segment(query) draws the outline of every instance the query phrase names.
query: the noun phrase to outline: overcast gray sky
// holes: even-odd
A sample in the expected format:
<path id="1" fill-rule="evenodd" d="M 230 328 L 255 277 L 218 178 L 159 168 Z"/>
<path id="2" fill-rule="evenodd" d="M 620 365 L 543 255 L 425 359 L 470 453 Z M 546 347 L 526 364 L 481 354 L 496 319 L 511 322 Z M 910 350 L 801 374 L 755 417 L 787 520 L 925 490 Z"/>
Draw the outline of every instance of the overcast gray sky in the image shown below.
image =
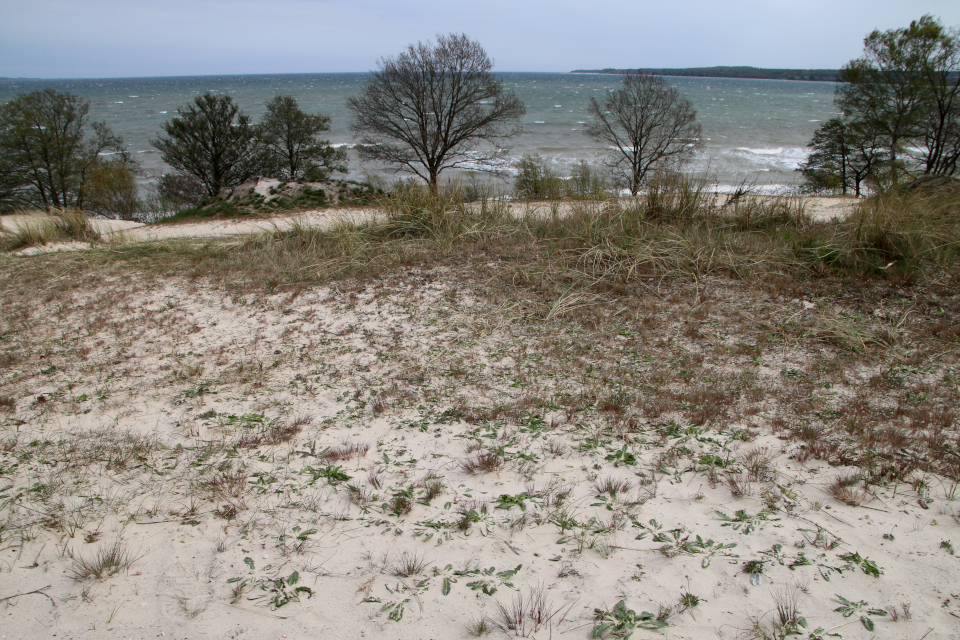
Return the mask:
<path id="1" fill-rule="evenodd" d="M 871 30 L 901 27 L 929 12 L 951 27 L 960 24 L 960 0 L 487 0 L 351 0 L 0 0 L 0 76 L 50 78 L 366 71 L 376 67 L 378 58 L 395 55 L 408 43 L 429 39 L 438 33 L 463 32 L 482 43 L 500 71 L 568 71 L 576 68 L 673 67 L 736 65 L 783 68 L 835 68 L 861 53 L 863 37 Z"/>

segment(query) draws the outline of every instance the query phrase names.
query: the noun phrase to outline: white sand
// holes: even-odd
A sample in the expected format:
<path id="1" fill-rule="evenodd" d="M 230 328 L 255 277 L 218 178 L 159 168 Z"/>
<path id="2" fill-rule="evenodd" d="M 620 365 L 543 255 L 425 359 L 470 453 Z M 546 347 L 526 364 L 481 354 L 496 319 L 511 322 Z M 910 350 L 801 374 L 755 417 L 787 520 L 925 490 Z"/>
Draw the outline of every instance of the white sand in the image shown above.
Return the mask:
<path id="1" fill-rule="evenodd" d="M 916 493 L 903 485 L 878 489 L 860 508 L 840 503 L 825 490 L 836 476 L 853 470 L 793 459 L 799 446 L 766 433 L 747 443 L 730 435 L 746 425 L 720 423 L 666 437 L 644 430 L 631 436 L 638 464 L 613 465 L 619 441 L 593 448 L 588 436 L 605 418 L 570 425 L 561 409 L 530 407 L 544 422 L 494 422 L 489 429 L 440 415 L 459 399 L 478 407 L 578 391 L 563 379 L 537 380 L 522 388 L 510 382 L 538 367 L 523 345 L 540 331 L 520 312 L 491 325 L 500 312 L 438 273 L 410 274 L 405 281 L 374 284 L 349 294 L 318 286 L 295 297 L 285 294 L 236 299 L 195 283 L 173 282 L 141 292 L 127 283 L 106 283 L 102 290 L 75 293 L 68 304 L 38 300 L 29 328 L 33 340 L 50 340 L 51 375 L 15 365 L 4 373 L 6 385 L 18 374 L 16 421 L 4 419 L 0 457 L 0 512 L 10 525 L 0 539 L 0 597 L 42 589 L 4 602 L 0 638 L 465 638 L 468 624 L 542 588 L 552 619 L 536 632 L 527 619 L 527 638 L 589 638 L 594 607 L 611 607 L 622 597 L 636 612 L 674 606 L 685 591 L 700 597 L 697 607 L 672 615 L 662 631 L 637 630 L 633 638 L 743 638 L 752 618 L 771 622 L 778 592 L 795 598 L 810 628 L 836 629 L 845 638 L 960 639 L 960 560 L 940 547 L 944 539 L 960 544 L 957 505 L 949 496 L 950 484 L 927 475 L 933 507 L 921 508 Z M 709 454 L 741 462 L 755 452 L 770 459 L 770 470 L 741 497 L 683 463 L 676 475 L 655 472 L 657 455 L 681 446 L 691 460 Z M 96 430 L 155 436 L 167 446 L 116 469 L 94 451 L 88 467 L 70 468 L 54 443 L 63 440 L 82 450 L 102 440 Z M 257 432 L 256 415 L 288 423 L 300 415 L 312 417 L 291 443 L 202 454 L 206 445 Z M 70 555 L 87 560 L 119 539 L 136 559 L 129 568 L 104 579 L 74 580 Z M 843 618 L 835 594 L 876 607 L 909 603 L 912 620 L 876 617 L 877 637 L 867 632 L 856 616 Z M 460 466 L 473 442 L 503 448 L 512 461 L 499 472 L 468 474 Z M 434 473 L 445 485 L 430 505 L 414 502 L 410 514 L 395 516 L 384 503 L 413 484 L 415 500 L 423 496 L 422 480 Z M 430 402 L 375 413 L 375 400 L 430 387 Z M 715 513 L 759 515 L 770 492 L 780 496 L 778 510 L 754 521 L 755 530 L 729 526 Z M 327 463 L 314 454 L 345 443 L 368 445 L 367 453 Z M 610 477 L 630 484 L 616 499 L 598 499 L 593 481 Z M 275 609 L 269 599 L 298 585 L 314 593 Z M 839 555 L 856 553 L 877 564 L 883 576 L 873 577 Z M 405 553 L 426 563 L 414 576 L 393 575 Z M 335 485 L 310 471 L 339 466 L 352 479 Z M 216 493 L 210 483 L 241 472 L 239 491 Z M 741 568 L 749 558 L 765 563 L 759 586 Z M 496 509 L 498 496 L 524 494 L 522 508 Z M 373 498 L 363 509 L 350 501 L 351 483 Z M 450 526 L 464 511 L 476 514 L 468 533 Z M 774 378 L 796 353 L 764 365 Z M 232 505 L 239 512 L 228 521 L 213 512 Z M 676 541 L 713 541 L 684 552 Z M 274 581 L 296 573 L 300 582 L 280 588 Z M 64 529 L 45 529 L 44 508 Z M 480 581 L 497 590 L 489 596 L 468 583 Z M 23 538 L 13 524 L 37 521 Z M 561 506 L 555 503 L 560 489 L 571 491 Z M 521 454 L 534 454 L 535 464 L 524 467 Z M 247 589 L 236 599 L 231 592 L 241 582 Z M 482 369 L 485 385 L 469 382 Z M 44 486 L 56 497 L 43 503 Z M 403 619 L 389 619 L 401 604 Z M 803 557 L 811 564 L 788 568 Z"/>
<path id="2" fill-rule="evenodd" d="M 761 429 L 751 442 L 737 438 L 752 425 L 720 422 L 664 436 L 646 424 L 629 437 L 636 464 L 615 465 L 622 440 L 591 444 L 590 435 L 607 422 L 603 415 L 572 425 L 558 406 L 530 404 L 528 419 L 471 424 L 448 411 L 460 402 L 478 408 L 590 391 L 561 376 L 539 380 L 536 356 L 525 345 L 538 339 L 541 324 L 519 306 L 496 308 L 441 272 L 414 272 L 397 282 L 381 282 L 347 292 L 319 286 L 302 293 L 236 298 L 202 284 L 174 281 L 141 289 L 128 282 L 105 282 L 100 290 L 74 292 L 67 301 L 38 297 L 25 325 L 33 354 L 2 372 L 6 391 L 15 389 L 17 409 L 3 418 L 0 457 L 0 591 L 3 638 L 465 638 L 472 623 L 537 592 L 546 595 L 549 621 L 491 635 L 587 639 L 597 607 L 612 607 L 620 598 L 638 612 L 673 606 L 668 628 L 637 631 L 632 638 L 751 638 L 751 619 L 769 627 L 778 597 L 795 598 L 810 631 L 819 626 L 848 638 L 960 639 L 960 561 L 940 543 L 960 544 L 956 487 L 932 474 L 924 477 L 929 504 L 906 484 L 875 488 L 860 507 L 841 503 L 826 490 L 836 477 L 856 470 L 796 459 L 800 446 Z M 347 209 L 252 221 L 221 221 L 149 226 L 97 220 L 99 228 L 131 240 L 249 233 L 299 222 L 318 226 L 367 212 Z M 751 458 L 768 459 L 769 468 L 739 497 L 690 463 L 708 454 L 745 466 Z M 88 560 L 119 540 L 134 559 L 130 567 L 103 579 L 75 579 L 76 558 Z M 298 417 L 310 416 L 292 442 L 229 450 L 213 446 Z M 166 446 L 114 467 L 120 445 L 90 448 L 126 432 L 156 438 Z M 470 474 L 461 466 L 473 445 L 502 450 L 510 461 L 498 472 Z M 803 357 L 804 344 L 767 357 L 760 374 L 773 380 Z M 859 621 L 869 607 L 910 606 L 911 620 L 875 616 L 875 637 Z M 316 454 L 348 442 L 369 447 L 346 460 L 325 461 Z M 841 216 L 850 201 L 817 199 L 813 216 Z M 598 497 L 594 482 L 609 478 L 629 484 L 618 496 Z M 413 487 L 410 514 L 392 514 L 389 500 Z M 838 595 L 867 606 L 848 618 L 837 612 Z M 684 451 L 674 472 L 655 472 L 669 450 Z M 424 566 L 410 576 L 395 575 L 404 558 L 423 559 Z M 430 476 L 443 480 L 438 497 L 420 504 Z M 876 578 L 843 554 L 869 559 L 883 572 Z M 742 570 L 746 560 L 763 561 L 758 585 Z M 678 601 L 687 591 L 700 599 L 696 607 L 678 613 Z M 317 474 L 333 466 L 351 478 L 339 483 Z M 731 526 L 716 511 L 731 517 L 741 510 L 753 521 Z M 80 450 L 91 462 L 78 469 L 67 464 Z M 276 608 L 298 586 L 313 591 Z M 513 496 L 514 506 L 497 509 L 499 496 Z M 466 533 L 451 525 L 471 513 Z M 777 509 L 762 515 L 772 495 Z M 356 500 L 351 484 L 370 499 Z"/>

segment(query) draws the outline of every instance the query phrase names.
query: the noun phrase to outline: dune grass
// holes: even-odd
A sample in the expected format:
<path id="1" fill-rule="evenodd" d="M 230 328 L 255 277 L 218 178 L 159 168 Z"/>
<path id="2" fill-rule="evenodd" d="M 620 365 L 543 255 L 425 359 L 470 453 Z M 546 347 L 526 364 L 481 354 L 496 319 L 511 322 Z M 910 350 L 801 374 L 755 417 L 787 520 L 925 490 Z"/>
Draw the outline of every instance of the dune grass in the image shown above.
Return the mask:
<path id="1" fill-rule="evenodd" d="M 0 231 L 0 248 L 5 251 L 13 251 L 27 247 L 47 245 L 51 243 L 72 241 L 95 242 L 101 240 L 101 235 L 94 227 L 85 213 L 76 209 L 55 210 L 50 215 L 33 212 L 26 212 L 25 217 L 12 224 L 12 228 L 3 227 Z"/>
<path id="2" fill-rule="evenodd" d="M 240 274 L 245 284 L 270 287 L 375 275 L 385 269 L 443 259 L 490 256 L 521 263 L 534 262 L 542 277 L 565 279 L 573 274 L 595 282 L 624 283 L 642 277 L 687 277 L 695 279 L 714 276 L 769 282 L 786 278 L 795 283 L 824 278 L 866 278 L 896 283 L 911 282 L 924 273 L 954 269 L 960 254 L 960 196 L 945 198 L 893 195 L 862 202 L 852 216 L 840 222 L 815 222 L 805 213 L 803 199 L 766 197 L 726 198 L 708 192 L 703 182 L 680 180 L 654 186 L 646 198 L 552 203 L 547 210 L 494 198 L 465 203 L 462 189 L 455 184 L 434 194 L 417 185 L 403 184 L 382 201 L 383 216 L 365 223 L 344 222 L 322 230 L 299 224 L 252 237 L 203 243 L 204 267 L 196 275 Z M 169 259 L 169 247 L 137 248 L 139 256 L 154 250 Z M 184 266 L 174 261 L 167 266 L 178 271 Z"/>

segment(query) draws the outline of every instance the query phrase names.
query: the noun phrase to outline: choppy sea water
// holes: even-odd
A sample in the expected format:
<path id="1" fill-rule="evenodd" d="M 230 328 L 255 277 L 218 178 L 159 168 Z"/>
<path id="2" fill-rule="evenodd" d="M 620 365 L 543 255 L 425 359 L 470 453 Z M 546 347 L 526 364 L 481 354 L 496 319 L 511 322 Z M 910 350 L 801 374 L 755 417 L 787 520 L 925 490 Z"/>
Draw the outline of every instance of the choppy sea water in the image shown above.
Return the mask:
<path id="1" fill-rule="evenodd" d="M 819 123 L 835 115 L 833 83 L 761 80 L 667 77 L 667 81 L 693 103 L 703 130 L 704 147 L 686 170 L 713 178 L 724 188 L 746 181 L 760 189 L 788 188 L 800 182 L 794 168 L 808 155 L 806 146 Z M 359 92 L 368 74 L 358 73 L 304 74 L 53 80 L 0 79 L 0 102 L 6 102 L 20 93 L 48 87 L 74 93 L 91 102 L 91 118 L 106 121 L 152 175 L 166 169 L 150 140 L 160 134 L 160 125 L 198 94 L 208 91 L 230 94 L 247 114 L 258 119 L 274 94 L 293 94 L 307 111 L 319 111 L 331 117 L 331 129 L 326 135 L 331 143 L 350 147 L 355 141 L 350 129 L 350 115 L 346 107 L 346 98 Z M 596 162 L 604 149 L 583 134 L 590 96 L 600 99 L 606 90 L 620 86 L 621 76 L 592 74 L 528 73 L 499 73 L 499 77 L 527 106 L 523 133 L 514 139 L 510 157 L 537 152 L 562 172 L 580 159 Z M 365 168 L 352 155 L 349 177 L 360 178 Z"/>

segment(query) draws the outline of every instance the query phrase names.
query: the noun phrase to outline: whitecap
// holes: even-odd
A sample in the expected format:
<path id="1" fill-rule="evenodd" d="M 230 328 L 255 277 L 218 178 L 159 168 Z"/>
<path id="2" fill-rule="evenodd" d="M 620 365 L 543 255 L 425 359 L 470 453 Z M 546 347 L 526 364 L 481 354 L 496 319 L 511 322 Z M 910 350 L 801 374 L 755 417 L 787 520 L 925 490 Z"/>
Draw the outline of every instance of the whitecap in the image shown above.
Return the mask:
<path id="1" fill-rule="evenodd" d="M 544 121 L 533 121 L 534 124 L 543 124 L 546 122 Z"/>
<path id="2" fill-rule="evenodd" d="M 735 150 L 758 155 L 770 155 L 770 156 L 783 154 L 784 150 L 782 147 L 772 148 L 750 148 L 740 147 Z"/>

